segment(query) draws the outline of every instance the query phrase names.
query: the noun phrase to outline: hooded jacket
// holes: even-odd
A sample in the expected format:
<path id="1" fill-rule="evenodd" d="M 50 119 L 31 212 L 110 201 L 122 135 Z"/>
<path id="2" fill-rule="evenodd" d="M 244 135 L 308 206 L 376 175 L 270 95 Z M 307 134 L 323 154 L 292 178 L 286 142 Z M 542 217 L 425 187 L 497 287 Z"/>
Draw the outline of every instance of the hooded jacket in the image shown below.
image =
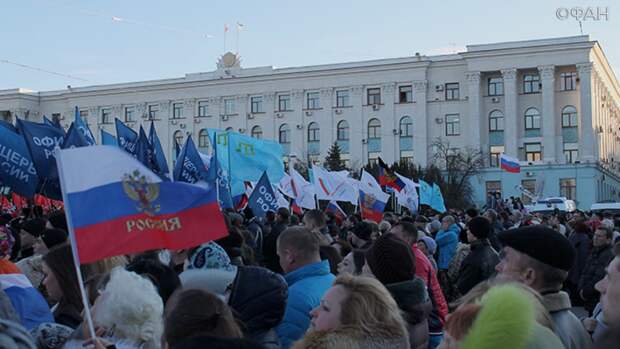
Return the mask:
<path id="1" fill-rule="evenodd" d="M 553 319 L 556 329 L 556 333 L 563 343 L 566 349 L 573 349 L 588 348 L 591 344 L 591 339 L 580 321 L 571 311 L 571 303 L 568 294 L 560 290 L 559 292 L 543 294 L 542 303 L 549 312 Z"/>
<path id="2" fill-rule="evenodd" d="M 457 224 L 451 224 L 447 230 L 440 230 L 437 235 L 435 239 L 437 244 L 438 252 L 438 260 L 437 262 L 439 270 L 447 270 L 451 261 L 455 254 L 458 243 L 458 238 L 460 229 Z"/>
<path id="3" fill-rule="evenodd" d="M 424 349 L 428 347 L 429 332 L 428 323 L 428 317 L 431 311 L 432 307 L 424 282 L 420 278 L 416 277 L 412 280 L 386 285 L 387 290 L 389 291 L 403 313 L 408 325 L 409 339 L 411 349 Z"/>
<path id="4" fill-rule="evenodd" d="M 252 339 L 270 349 L 280 348 L 280 342 L 274 328 L 281 322 L 285 312 L 288 290 L 287 284 L 283 277 L 263 267 L 240 267 L 233 283 L 229 300 L 229 304 L 234 311 L 236 317 L 242 324 L 242 328 L 246 338 Z"/>
<path id="5" fill-rule="evenodd" d="M 309 326 L 310 322 L 310 311 L 319 305 L 321 299 L 327 290 L 332 286 L 335 276 L 330 273 L 329 261 L 325 260 L 323 261 L 309 264 L 286 274 L 285 279 L 289 287 L 286 308 L 284 318 L 276 329 L 277 334 L 280 339 L 283 348 L 289 348 L 293 342 L 301 338 Z"/>
<path id="6" fill-rule="evenodd" d="M 329 348 L 348 349 L 406 349 L 410 347 L 406 336 L 403 336 L 402 329 L 391 328 L 382 324 L 378 324 L 369 331 L 365 331 L 357 326 L 346 326 L 330 331 L 320 331 L 309 333 L 292 347 L 295 349 L 325 349 Z"/>

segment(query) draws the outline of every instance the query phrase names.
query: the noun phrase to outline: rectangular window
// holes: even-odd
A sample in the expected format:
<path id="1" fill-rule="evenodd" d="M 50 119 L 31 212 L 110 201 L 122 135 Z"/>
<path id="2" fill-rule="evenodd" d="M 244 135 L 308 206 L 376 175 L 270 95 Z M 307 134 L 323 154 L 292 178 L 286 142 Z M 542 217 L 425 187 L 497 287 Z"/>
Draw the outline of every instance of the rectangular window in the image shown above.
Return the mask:
<path id="1" fill-rule="evenodd" d="M 346 107 L 350 106 L 350 95 L 348 90 L 339 90 L 341 91 L 336 91 L 336 106 L 339 107 Z"/>
<path id="2" fill-rule="evenodd" d="M 542 153 L 541 143 L 526 143 L 524 145 L 525 157 L 526 161 L 531 162 L 541 161 Z"/>
<path id="3" fill-rule="evenodd" d="M 445 117 L 445 126 L 446 136 L 456 136 L 460 135 L 460 115 L 458 114 L 447 114 Z"/>
<path id="4" fill-rule="evenodd" d="M 320 101 L 319 92 L 308 92 L 306 95 L 306 108 L 309 109 L 319 109 L 320 107 Z"/>
<path id="5" fill-rule="evenodd" d="M 370 105 L 374 105 L 381 104 L 381 92 L 380 88 L 371 88 L 367 89 L 367 104 Z"/>
<path id="6" fill-rule="evenodd" d="M 503 95 L 503 79 L 500 77 L 492 77 L 488 79 L 488 96 L 499 96 Z"/>
<path id="7" fill-rule="evenodd" d="M 86 109 L 82 110 L 80 110 L 80 115 L 85 122 L 87 120 L 89 115 L 89 111 Z"/>
<path id="8" fill-rule="evenodd" d="M 124 112 L 124 117 L 126 122 L 130 122 L 135 121 L 135 107 L 131 106 L 127 106 L 129 107 L 125 107 Z"/>
<path id="9" fill-rule="evenodd" d="M 208 115 L 208 105 L 206 101 L 202 101 L 198 102 L 198 116 L 200 117 L 204 117 Z"/>
<path id="10" fill-rule="evenodd" d="M 52 121 L 56 123 L 60 123 L 61 118 L 61 114 L 59 113 L 52 113 Z"/>
<path id="11" fill-rule="evenodd" d="M 525 129 L 527 130 L 531 130 L 540 129 L 541 127 L 541 121 L 540 114 L 537 112 L 531 111 L 533 112 L 526 112 L 525 119 Z"/>
<path id="12" fill-rule="evenodd" d="M 565 179 L 560 179 L 560 196 L 565 197 L 570 200 L 576 200 L 576 179 L 574 178 L 563 178 Z"/>
<path id="13" fill-rule="evenodd" d="M 102 108 L 101 111 L 101 123 L 104 124 L 108 124 L 112 122 L 111 117 L 111 109 L 109 108 Z"/>
<path id="14" fill-rule="evenodd" d="M 224 100 L 224 114 L 227 115 L 232 115 L 236 113 L 236 106 L 235 99 L 231 98 L 227 98 L 225 99 Z"/>
<path id="15" fill-rule="evenodd" d="M 537 193 L 536 192 L 536 180 L 534 179 L 530 179 L 526 180 L 522 180 L 521 183 L 522 187 L 526 190 L 533 194 Z M 524 194 L 522 194 L 521 199 L 523 204 L 528 205 L 528 204 L 532 204 L 532 199 L 528 196 Z"/>
<path id="16" fill-rule="evenodd" d="M 149 119 L 156 119 L 158 118 L 159 110 L 159 106 L 158 104 L 148 105 L 148 113 Z"/>
<path id="17" fill-rule="evenodd" d="M 523 77 L 523 93 L 525 94 L 538 93 L 540 90 L 540 78 L 538 74 L 525 74 Z"/>
<path id="18" fill-rule="evenodd" d="M 173 103 L 173 113 L 172 117 L 176 119 L 177 118 L 182 118 L 183 116 L 183 103 Z"/>
<path id="19" fill-rule="evenodd" d="M 287 111 L 291 110 L 291 102 L 290 95 L 288 94 L 278 95 L 278 111 Z"/>
<path id="20" fill-rule="evenodd" d="M 501 195 L 501 181 L 486 181 L 485 185 L 486 193 L 500 193 Z"/>
<path id="21" fill-rule="evenodd" d="M 564 143 L 563 146 L 564 147 L 563 152 L 567 163 L 573 163 L 578 160 L 578 152 L 579 144 L 577 143 Z"/>
<path id="22" fill-rule="evenodd" d="M 489 119 L 489 131 L 504 131 L 504 117 L 502 113 L 498 111 L 495 111 L 490 114 Z"/>
<path id="23" fill-rule="evenodd" d="M 251 113 L 262 113 L 264 112 L 263 107 L 263 97 L 261 96 L 254 96 L 256 97 L 251 97 Z"/>
<path id="24" fill-rule="evenodd" d="M 318 127 L 316 128 L 309 129 L 308 134 L 308 142 L 318 142 L 320 139 L 320 130 Z"/>
<path id="25" fill-rule="evenodd" d="M 499 167 L 499 160 L 501 155 L 504 151 L 504 146 L 491 146 L 489 151 L 490 159 L 489 158 L 490 167 Z"/>
<path id="26" fill-rule="evenodd" d="M 567 110 L 562 113 L 562 127 L 577 127 L 577 113 L 575 109 L 569 109 L 571 110 Z M 570 108 L 566 108 L 564 109 L 568 109 Z"/>
<path id="27" fill-rule="evenodd" d="M 373 154 L 372 157 L 369 157 L 368 162 L 369 165 L 374 166 L 378 166 L 379 164 L 378 159 L 379 158 L 374 155 Z"/>
<path id="28" fill-rule="evenodd" d="M 576 90 L 576 81 L 577 77 L 576 72 L 565 72 L 560 74 L 560 89 L 563 91 Z"/>
<path id="29" fill-rule="evenodd" d="M 448 100 L 457 100 L 460 98 L 459 93 L 459 83 L 446 83 L 445 86 L 445 99 Z"/>
<path id="30" fill-rule="evenodd" d="M 412 85 L 408 85 L 404 86 L 400 86 L 399 89 L 399 103 L 409 103 L 413 102 L 413 98 Z"/>

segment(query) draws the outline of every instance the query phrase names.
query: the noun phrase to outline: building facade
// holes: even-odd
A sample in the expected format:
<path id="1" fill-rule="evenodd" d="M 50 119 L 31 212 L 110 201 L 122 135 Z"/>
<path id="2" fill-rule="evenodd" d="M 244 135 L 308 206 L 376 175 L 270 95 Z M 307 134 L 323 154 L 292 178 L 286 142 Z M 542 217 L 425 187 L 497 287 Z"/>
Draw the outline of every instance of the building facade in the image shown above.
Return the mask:
<path id="1" fill-rule="evenodd" d="M 184 78 L 73 88 L 57 91 L 36 92 L 22 89 L 0 91 L 0 118 L 13 122 L 16 117 L 40 121 L 43 115 L 58 119 L 67 128 L 77 105 L 98 139 L 102 129 L 114 134 L 114 117 L 136 129 L 153 121 L 170 161 L 174 152 L 174 142 L 182 142 L 191 134 L 201 151 L 209 152 L 207 128 L 231 129 L 255 137 L 275 140 L 283 144 L 286 162 L 291 157 L 321 163 L 333 142 L 339 143 L 348 166 L 358 168 L 381 157 L 388 163 L 404 160 L 425 166 L 433 161 L 432 143 L 439 139 L 456 149 L 473 148 L 483 150 L 487 167 L 473 180 L 477 201 L 483 204 L 486 191 L 501 191 L 504 196 L 521 196 L 519 185 L 531 191 L 540 190 L 543 196 L 565 196 L 576 200 L 582 210 L 594 202 L 620 199 L 620 86 L 598 42 L 590 40 L 588 36 L 571 37 L 467 46 L 466 52 L 435 56 L 415 55 L 411 57 L 282 69 L 270 67 L 242 68 L 236 55 L 228 53 L 221 57 L 214 72 L 187 74 Z M 521 174 L 502 173 L 497 165 L 502 152 L 522 160 Z"/>

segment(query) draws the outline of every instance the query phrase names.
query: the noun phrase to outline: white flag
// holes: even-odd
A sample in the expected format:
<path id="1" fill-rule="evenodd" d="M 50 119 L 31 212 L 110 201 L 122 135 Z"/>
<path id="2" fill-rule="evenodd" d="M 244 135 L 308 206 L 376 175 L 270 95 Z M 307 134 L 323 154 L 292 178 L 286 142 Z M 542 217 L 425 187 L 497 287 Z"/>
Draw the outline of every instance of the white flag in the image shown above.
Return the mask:
<path id="1" fill-rule="evenodd" d="M 302 208 L 309 209 L 316 209 L 316 202 L 314 196 L 314 186 L 303 178 L 297 171 L 292 168 L 289 171 L 291 179 L 292 189 L 295 196 L 295 201 L 298 206 Z"/>
<path id="2" fill-rule="evenodd" d="M 359 192 L 356 186 L 352 185 L 348 180 L 348 171 L 331 172 L 317 166 L 312 166 L 313 173 L 314 187 L 317 198 L 321 200 L 338 201 L 346 201 L 356 205 L 359 197 Z"/>
<path id="3" fill-rule="evenodd" d="M 420 186 L 410 179 L 395 173 L 396 176 L 405 183 L 405 187 L 399 192 L 395 192 L 396 199 L 400 205 L 405 207 L 413 212 L 417 212 L 418 208 L 418 194 L 415 187 Z"/>

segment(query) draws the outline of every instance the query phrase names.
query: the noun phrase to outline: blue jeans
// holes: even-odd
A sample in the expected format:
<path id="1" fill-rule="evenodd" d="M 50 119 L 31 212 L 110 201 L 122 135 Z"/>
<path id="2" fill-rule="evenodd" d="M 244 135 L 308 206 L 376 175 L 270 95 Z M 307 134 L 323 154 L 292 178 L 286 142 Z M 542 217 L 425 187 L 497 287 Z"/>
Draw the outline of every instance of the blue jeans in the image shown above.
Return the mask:
<path id="1" fill-rule="evenodd" d="M 443 338 L 443 334 L 439 334 L 441 335 L 430 335 L 429 338 L 429 344 L 428 349 L 434 349 L 438 347 L 441 342 Z"/>

